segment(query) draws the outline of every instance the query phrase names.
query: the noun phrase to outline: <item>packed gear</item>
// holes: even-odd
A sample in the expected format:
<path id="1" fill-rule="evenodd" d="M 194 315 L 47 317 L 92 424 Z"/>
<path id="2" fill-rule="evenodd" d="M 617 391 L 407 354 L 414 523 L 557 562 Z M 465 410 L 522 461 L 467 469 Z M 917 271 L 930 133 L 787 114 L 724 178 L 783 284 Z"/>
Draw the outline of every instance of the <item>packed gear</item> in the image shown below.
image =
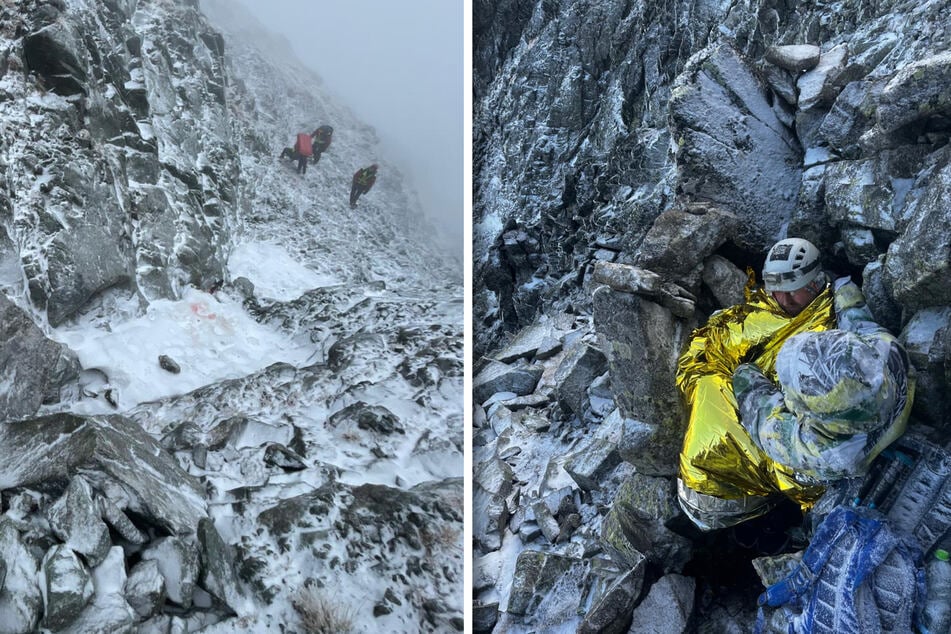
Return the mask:
<path id="1" fill-rule="evenodd" d="M 790 337 L 801 332 L 825 330 L 836 326 L 831 285 L 824 288 L 808 307 L 795 317 L 788 315 L 765 290 L 755 288 L 755 274 L 749 269 L 744 303 L 716 312 L 705 325 L 695 330 L 678 362 L 676 383 L 688 408 L 687 428 L 680 457 L 678 488 L 678 498 L 685 513 L 702 531 L 723 528 L 763 514 L 775 505 L 781 493 L 806 508 L 822 494 L 822 487 L 800 482 L 791 469 L 772 460 L 755 444 L 740 423 L 732 386 L 733 371 L 743 362 L 753 362 L 769 377 L 775 377 L 774 363 L 780 348 Z"/>
<path id="2" fill-rule="evenodd" d="M 310 135 L 305 133 L 298 133 L 293 150 L 298 162 L 297 169 L 299 174 L 306 174 L 308 159 L 312 153 L 312 145 Z"/>
<path id="3" fill-rule="evenodd" d="M 936 563 L 951 546 L 951 454 L 943 447 L 932 442 L 913 427 L 877 457 L 864 477 L 837 480 L 809 512 L 814 526 L 812 540 L 802 559 L 808 570 L 798 569 L 782 582 L 771 587 L 762 598 L 757 632 L 872 632 L 881 631 L 935 633 L 931 628 L 937 623 L 938 632 L 947 632 L 946 620 L 951 580 L 946 579 L 951 564 Z M 843 532 L 853 531 L 856 516 L 884 524 L 884 533 L 895 536 L 922 559 L 913 558 L 914 567 L 926 569 L 924 591 L 919 585 L 913 594 L 903 595 L 902 583 L 907 585 L 907 577 L 898 576 L 898 585 L 885 587 L 888 575 L 860 576 L 870 569 L 869 561 L 881 560 L 882 535 L 863 543 L 835 536 L 829 544 L 829 527 L 839 521 Z M 855 604 L 861 609 L 860 629 L 846 629 L 846 621 L 838 621 L 839 630 L 832 630 L 826 621 L 836 612 L 852 613 L 853 594 L 862 601 Z M 907 608 L 885 600 L 890 596 L 914 604 L 913 615 L 917 629 L 913 629 L 904 619 L 894 617 Z M 820 571 L 812 564 L 818 551 L 826 551 L 824 557 L 835 566 Z M 808 606 L 828 605 L 821 614 L 806 615 Z M 847 521 L 833 519 L 834 515 L 846 515 L 845 508 L 857 514 Z M 802 577 L 815 575 L 822 583 L 805 583 Z M 834 587 L 854 589 L 852 593 L 834 592 Z M 810 629 L 810 619 L 827 619 Z M 868 600 L 869 589 L 876 601 L 873 606 Z M 875 617 L 883 624 L 879 630 L 874 627 Z M 770 612 L 770 606 L 784 605 L 776 612 Z M 904 561 L 907 568 L 908 556 L 900 555 Z"/>
<path id="4" fill-rule="evenodd" d="M 919 619 L 926 599 L 925 575 L 921 562 L 921 550 L 913 539 L 896 530 L 880 512 L 869 508 L 838 506 L 826 517 L 817 529 L 801 559 L 787 576 L 767 589 L 759 598 L 759 611 L 754 629 L 755 633 L 824 634 L 909 633 Z"/>
<path id="5" fill-rule="evenodd" d="M 910 365 L 906 354 L 894 335 L 875 322 L 859 289 L 845 278 L 835 296 L 834 306 L 839 328 L 822 332 L 804 332 L 789 338 L 778 353 L 775 366 L 778 386 L 753 364 L 741 364 L 734 373 L 733 390 L 740 413 L 740 421 L 754 443 L 773 460 L 794 470 L 799 480 L 822 484 L 831 480 L 862 476 L 876 456 L 905 432 L 913 398 L 914 382 L 909 376 Z"/>
<path id="6" fill-rule="evenodd" d="M 313 142 L 313 152 L 312 161 L 315 165 L 319 160 L 323 152 L 327 150 L 331 143 L 333 132 L 333 127 L 329 125 L 322 125 L 316 129 L 310 134 Z"/>
<path id="7" fill-rule="evenodd" d="M 802 288 L 814 281 L 821 272 L 819 251 L 813 244 L 806 240 L 798 238 L 788 238 L 778 242 L 769 250 L 762 272 L 764 286 L 767 292 L 781 291 L 786 292 L 791 292 Z"/>
<path id="8" fill-rule="evenodd" d="M 373 163 L 371 166 L 359 169 L 353 176 L 350 198 L 350 207 L 354 209 L 360 196 L 367 193 L 375 183 L 378 165 Z"/>

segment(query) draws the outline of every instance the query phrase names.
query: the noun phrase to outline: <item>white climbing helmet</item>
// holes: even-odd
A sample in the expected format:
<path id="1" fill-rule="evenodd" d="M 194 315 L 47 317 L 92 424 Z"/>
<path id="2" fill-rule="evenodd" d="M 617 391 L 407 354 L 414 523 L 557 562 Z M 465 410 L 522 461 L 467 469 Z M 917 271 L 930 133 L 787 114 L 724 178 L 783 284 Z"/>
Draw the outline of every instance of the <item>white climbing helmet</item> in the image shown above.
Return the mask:
<path id="1" fill-rule="evenodd" d="M 791 292 L 801 289 L 816 279 L 820 272 L 819 251 L 811 242 L 800 238 L 788 238 L 778 242 L 770 249 L 765 262 L 762 273 L 765 289 L 770 292 L 775 291 Z"/>

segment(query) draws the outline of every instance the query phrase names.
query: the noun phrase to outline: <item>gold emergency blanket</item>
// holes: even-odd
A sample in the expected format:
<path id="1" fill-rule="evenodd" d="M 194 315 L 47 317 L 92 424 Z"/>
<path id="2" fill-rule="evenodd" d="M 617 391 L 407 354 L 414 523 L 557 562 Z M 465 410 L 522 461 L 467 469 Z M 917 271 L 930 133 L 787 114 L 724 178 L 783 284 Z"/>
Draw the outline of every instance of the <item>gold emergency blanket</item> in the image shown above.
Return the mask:
<path id="1" fill-rule="evenodd" d="M 753 362 L 770 378 L 775 380 L 775 360 L 782 343 L 799 332 L 824 330 L 835 327 L 832 290 L 829 286 L 798 316 L 790 318 L 767 292 L 753 288 L 755 277 L 750 270 L 750 278 L 746 288 L 746 303 L 715 313 L 706 324 L 693 332 L 687 348 L 678 361 L 676 381 L 688 407 L 689 418 L 680 459 L 680 476 L 685 485 L 698 492 L 726 499 L 741 499 L 751 495 L 766 496 L 781 492 L 806 507 L 810 506 L 822 492 L 821 487 L 803 485 L 794 479 L 790 470 L 767 457 L 753 442 L 738 420 L 737 406 L 732 389 L 732 374 L 740 363 Z"/>

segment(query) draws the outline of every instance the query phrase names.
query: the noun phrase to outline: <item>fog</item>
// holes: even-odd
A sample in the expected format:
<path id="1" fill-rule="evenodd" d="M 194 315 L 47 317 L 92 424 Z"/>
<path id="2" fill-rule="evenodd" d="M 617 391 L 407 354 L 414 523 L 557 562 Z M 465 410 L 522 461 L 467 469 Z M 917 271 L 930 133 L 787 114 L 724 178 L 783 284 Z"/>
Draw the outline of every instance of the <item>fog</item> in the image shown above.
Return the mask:
<path id="1" fill-rule="evenodd" d="M 285 36 L 301 60 L 323 78 L 326 89 L 378 132 L 382 156 L 398 165 L 418 193 L 422 207 L 462 261 L 464 209 L 463 191 L 464 97 L 464 2 L 455 0 L 240 0 L 267 30 Z"/>

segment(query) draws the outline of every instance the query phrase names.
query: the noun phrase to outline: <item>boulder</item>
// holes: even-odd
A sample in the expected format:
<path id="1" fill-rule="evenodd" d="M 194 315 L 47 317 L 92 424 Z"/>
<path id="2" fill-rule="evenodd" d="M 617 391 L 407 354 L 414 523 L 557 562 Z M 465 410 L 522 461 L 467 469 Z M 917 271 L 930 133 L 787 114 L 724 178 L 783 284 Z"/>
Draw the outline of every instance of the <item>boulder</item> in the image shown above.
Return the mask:
<path id="1" fill-rule="evenodd" d="M 11 520 L 5 517 L 0 517 L 0 557 L 6 564 L 4 583 L 0 591 L 0 631 L 4 634 L 16 634 L 35 631 L 41 615 L 43 598 L 37 582 L 38 564 L 29 547 L 23 541 Z"/>
<path id="2" fill-rule="evenodd" d="M 176 537 L 165 537 L 154 541 L 142 553 L 142 561 L 155 561 L 164 581 L 167 597 L 171 601 L 187 609 L 192 605 L 193 595 L 200 572 L 200 554 L 197 546 L 192 541 Z"/>
<path id="3" fill-rule="evenodd" d="M 620 566 L 635 566 L 642 554 L 653 564 L 658 566 L 665 572 L 680 572 L 693 555 L 693 545 L 690 540 L 667 529 L 667 522 L 682 514 L 677 503 L 674 483 L 669 478 L 655 478 L 636 473 L 626 479 L 616 494 L 613 505 L 602 524 L 601 542 L 605 549 Z"/>
<path id="4" fill-rule="evenodd" d="M 580 582 L 585 578 L 589 565 L 587 561 L 539 551 L 526 550 L 520 553 L 517 559 L 507 606 L 505 611 L 510 614 L 526 617 L 534 617 L 533 621 L 540 624 L 557 623 L 567 616 L 573 616 L 580 605 L 583 596 L 584 584 Z"/>
<path id="5" fill-rule="evenodd" d="M 81 470 L 90 483 L 101 491 L 106 490 L 105 481 L 120 482 L 125 495 L 120 504 L 152 519 L 157 525 L 174 534 L 194 533 L 200 519 L 206 515 L 205 490 L 199 482 L 181 469 L 176 460 L 139 426 L 121 416 L 86 417 L 69 414 L 55 414 L 49 416 L 0 426 L 0 447 L 16 454 L 0 460 L 0 489 L 42 483 L 53 478 L 70 478 Z M 103 487 L 97 485 L 98 479 L 104 479 Z"/>
<path id="6" fill-rule="evenodd" d="M 474 379 L 472 388 L 474 402 L 481 404 L 497 392 L 511 392 L 519 396 L 529 394 L 533 392 L 544 370 L 541 366 L 522 363 L 512 366 L 492 360 Z"/>
<path id="7" fill-rule="evenodd" d="M 748 277 L 744 271 L 722 256 L 714 254 L 704 260 L 701 278 L 705 286 L 710 290 L 717 302 L 717 308 L 724 308 L 738 304 L 744 301 L 744 290 Z"/>
<path id="8" fill-rule="evenodd" d="M 909 359 L 917 375 L 913 412 L 924 421 L 945 433 L 951 432 L 951 422 L 948 418 L 947 413 L 951 407 L 951 392 L 947 389 L 951 382 L 951 307 L 934 307 L 916 312 L 902 331 L 899 339 L 909 355 Z"/>
<path id="9" fill-rule="evenodd" d="M 55 545 L 47 552 L 42 563 L 42 570 L 45 583 L 44 595 L 45 599 L 44 626 L 54 631 L 59 631 L 75 620 L 93 595 L 93 588 L 90 573 L 72 549 L 63 545 Z"/>
<path id="10" fill-rule="evenodd" d="M 644 581 L 646 563 L 646 559 L 642 557 L 633 567 L 618 578 L 607 588 L 585 615 L 583 620 L 576 631 L 577 634 L 618 634 L 627 631 L 630 616 L 640 596 Z"/>
<path id="11" fill-rule="evenodd" d="M 47 338 L 28 316 L 0 292 L 0 421 L 10 421 L 29 417 L 35 414 L 50 393 L 57 395 L 51 400 L 57 400 L 60 387 L 78 376 L 80 366 L 75 354 L 66 347 Z"/>
<path id="12" fill-rule="evenodd" d="M 694 609 L 694 597 L 696 582 L 694 578 L 675 574 L 667 574 L 651 586 L 647 596 L 634 611 L 629 631 L 632 634 L 680 634 L 686 631 Z"/>
<path id="13" fill-rule="evenodd" d="M 908 194 L 907 202 L 909 219 L 902 233 L 888 248 L 884 271 L 884 283 L 896 300 L 911 311 L 926 307 L 951 305 L 951 223 L 947 223 L 947 206 L 951 196 L 951 161 L 948 152 L 944 152 L 944 163 L 934 167 L 926 182 Z"/>
<path id="14" fill-rule="evenodd" d="M 684 200 L 710 200 L 731 211 L 737 217 L 738 225 L 732 237 L 737 245 L 752 251 L 764 251 L 772 245 L 795 208 L 801 172 L 802 150 L 796 137 L 777 117 L 765 96 L 768 91 L 743 57 L 727 44 L 715 44 L 695 54 L 672 88 L 669 106 L 671 131 L 677 147 L 678 188 Z"/>
<path id="15" fill-rule="evenodd" d="M 555 389 L 555 395 L 562 408 L 573 413 L 581 418 L 588 403 L 587 390 L 595 379 L 605 371 L 606 361 L 602 352 L 587 342 L 580 340 L 568 348 L 554 375 Z"/>
<path id="16" fill-rule="evenodd" d="M 814 45 L 802 44 L 798 45 L 773 45 L 766 51 L 765 60 L 796 75 L 809 70 L 817 66 L 820 60 L 821 48 Z"/>
<path id="17" fill-rule="evenodd" d="M 669 311 L 657 304 L 632 294 L 616 292 L 604 287 L 595 290 L 593 300 L 593 316 L 601 347 L 607 357 L 614 397 L 623 418 L 640 421 L 636 435 L 626 433 L 626 447 L 620 448 L 622 457 L 646 472 L 669 472 L 677 463 L 685 427 L 682 403 L 674 382 L 677 361 L 686 338 L 694 326 L 692 322 L 675 318 Z"/>
<path id="18" fill-rule="evenodd" d="M 143 560 L 134 565 L 129 574 L 124 587 L 124 595 L 130 605 L 141 618 L 148 618 L 158 613 L 166 598 L 164 578 L 161 573 L 156 560 Z"/>
<path id="19" fill-rule="evenodd" d="M 92 488 L 83 476 L 76 475 L 71 480 L 63 495 L 50 507 L 47 514 L 51 530 L 73 550 L 85 556 L 90 566 L 94 567 L 100 564 L 108 553 L 112 545 L 108 528 L 101 519 L 100 507 L 93 497 Z"/>
<path id="20" fill-rule="evenodd" d="M 733 213 L 714 204 L 697 203 L 681 208 L 676 208 L 662 213 L 654 222 L 641 244 L 634 258 L 634 264 L 641 268 L 653 271 L 689 290 L 695 291 L 699 286 L 704 259 L 723 245 L 738 228 L 739 221 Z"/>

